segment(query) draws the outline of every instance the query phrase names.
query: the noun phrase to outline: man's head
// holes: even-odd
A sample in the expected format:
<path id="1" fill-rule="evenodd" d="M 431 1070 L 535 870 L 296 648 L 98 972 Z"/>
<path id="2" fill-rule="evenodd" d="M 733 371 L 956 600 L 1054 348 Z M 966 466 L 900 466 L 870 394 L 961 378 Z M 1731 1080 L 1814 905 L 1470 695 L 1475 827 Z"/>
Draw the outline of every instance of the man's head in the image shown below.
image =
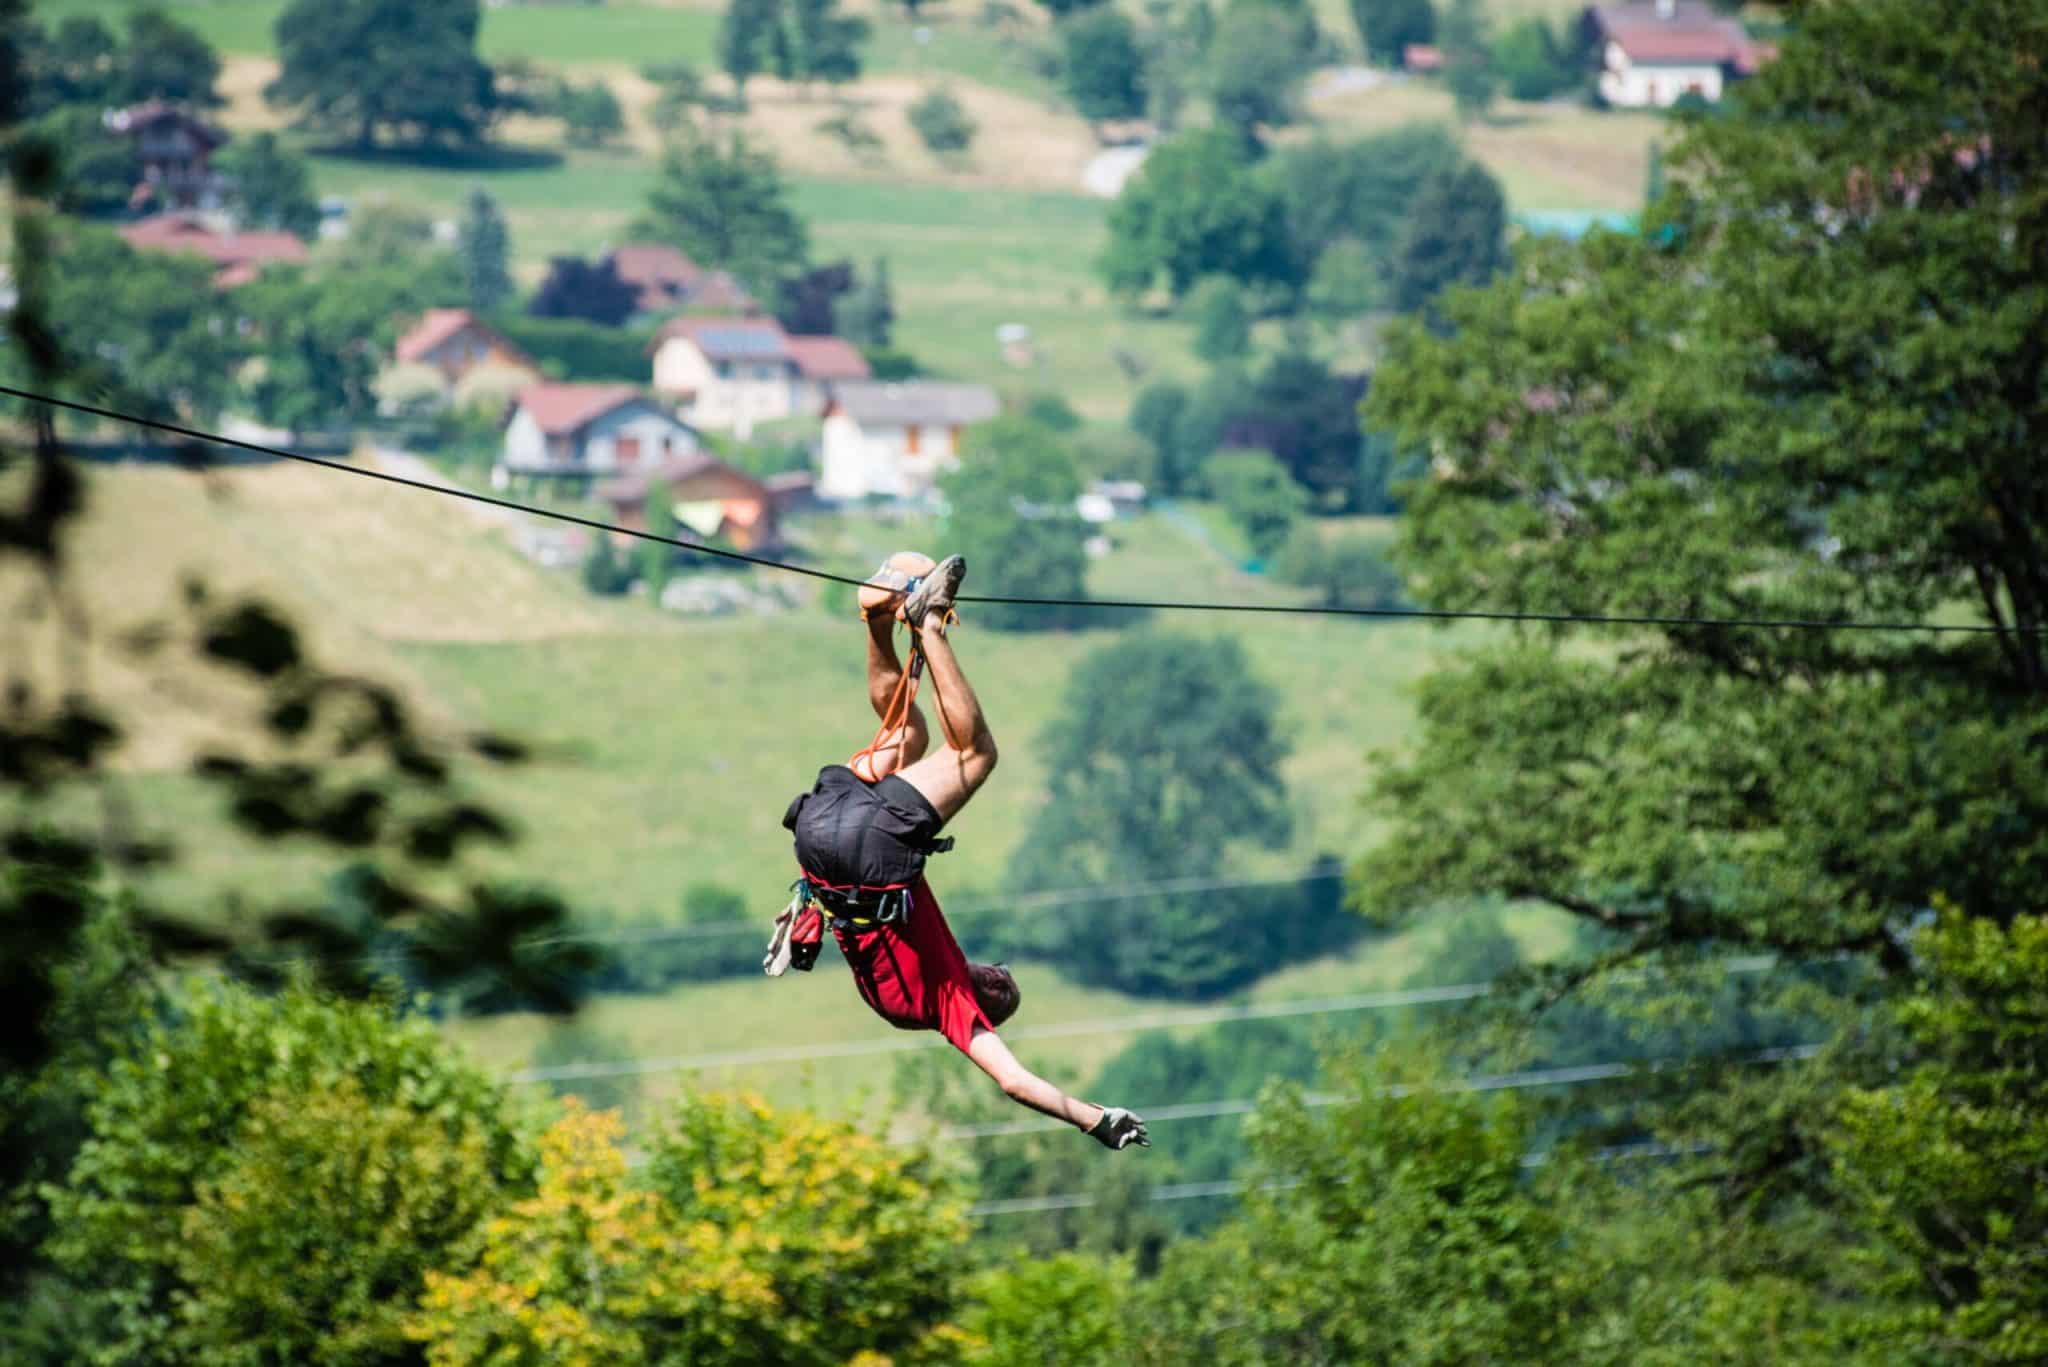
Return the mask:
<path id="1" fill-rule="evenodd" d="M 999 1027 L 1015 1013 L 1020 1003 L 1020 991 L 1015 979 L 1004 965 L 973 964 L 970 968 L 970 976 L 978 1004 L 992 1026 Z"/>

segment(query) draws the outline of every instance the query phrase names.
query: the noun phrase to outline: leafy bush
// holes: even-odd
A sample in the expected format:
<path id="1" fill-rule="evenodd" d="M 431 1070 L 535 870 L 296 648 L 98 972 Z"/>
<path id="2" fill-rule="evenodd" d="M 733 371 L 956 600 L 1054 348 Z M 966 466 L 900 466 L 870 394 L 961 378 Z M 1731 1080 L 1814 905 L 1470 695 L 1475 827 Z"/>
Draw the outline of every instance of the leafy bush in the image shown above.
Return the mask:
<path id="1" fill-rule="evenodd" d="M 1073 509 L 1082 487 L 1070 457 L 1055 433 L 1036 423 L 1012 417 L 981 425 L 968 431 L 961 466 L 941 479 L 941 488 L 950 506 L 943 540 L 975 548 L 982 570 L 981 591 L 992 595 L 1084 599 L 1087 529 Z M 1072 623 L 1076 610 L 979 603 L 973 610 L 975 620 L 1003 630 L 1046 630 Z"/>
<path id="2" fill-rule="evenodd" d="M 192 1346 L 226 1342 L 260 1321 L 277 1361 L 374 1362 L 392 1331 L 383 1302 L 403 1302 L 500 1188 L 521 1185 L 531 1172 L 498 1083 L 456 1057 L 425 1018 L 396 1018 L 376 1003 L 340 1003 L 296 988 L 270 998 L 227 985 L 188 986 L 138 1029 L 106 1070 L 88 1114 L 90 1135 L 63 1184 L 48 1192 L 55 1230 L 44 1249 L 90 1308 L 96 1339 L 80 1348 L 111 1361 L 157 1361 L 168 1340 Z M 403 1240 L 385 1238 L 379 1226 L 396 1210 L 415 1220 Z M 287 1314 L 276 1287 L 306 1296 L 304 1309 Z"/>
<path id="3" fill-rule="evenodd" d="M 1308 504 L 1308 495 L 1276 458 L 1264 451 L 1222 450 L 1203 465 L 1204 484 L 1244 532 L 1255 555 L 1263 559 L 1272 557 L 1283 545 Z"/>
<path id="4" fill-rule="evenodd" d="M 944 87 L 935 87 L 906 110 L 908 120 L 928 149 L 939 154 L 964 152 L 972 143 L 979 128 L 959 100 Z"/>
<path id="5" fill-rule="evenodd" d="M 1579 83 L 1579 72 L 1575 70 L 1570 56 L 1541 18 L 1532 16 L 1516 24 L 1500 37 L 1493 49 L 1494 62 L 1506 83 L 1509 95 L 1518 100 L 1544 100 L 1570 89 Z"/>
<path id="6" fill-rule="evenodd" d="M 1323 606 L 1338 608 L 1389 608 L 1401 605 L 1403 598 L 1403 582 L 1398 572 L 1385 561 L 1372 541 L 1358 535 L 1331 539 L 1323 537 L 1311 523 L 1297 525 L 1276 557 L 1274 572 L 1286 582 L 1317 590 Z"/>
<path id="7" fill-rule="evenodd" d="M 509 315 L 493 320 L 495 327 L 539 363 L 548 368 L 560 367 L 560 378 L 568 380 L 627 380 L 644 383 L 650 366 L 647 352 L 653 329 L 608 326 L 580 318 Z"/>

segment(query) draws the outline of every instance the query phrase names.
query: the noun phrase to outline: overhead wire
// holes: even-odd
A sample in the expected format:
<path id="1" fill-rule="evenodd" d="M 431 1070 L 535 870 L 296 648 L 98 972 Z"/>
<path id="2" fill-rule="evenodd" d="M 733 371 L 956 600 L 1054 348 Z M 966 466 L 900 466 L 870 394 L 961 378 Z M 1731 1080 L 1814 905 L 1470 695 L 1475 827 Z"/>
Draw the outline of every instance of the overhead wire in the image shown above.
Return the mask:
<path id="1" fill-rule="evenodd" d="M 1234 1022 L 1393 1009 L 1474 1000 L 1493 992 L 1499 984 L 1488 981 L 1379 991 L 1321 998 L 1172 1009 L 1027 1026 L 1005 1026 L 1004 1039 L 1018 1042 L 1108 1034 L 1122 1034 Z M 905 1032 L 893 1036 L 671 1056 L 597 1060 L 529 1068 L 508 1073 L 505 1079 L 517 1083 L 555 1082 L 773 1064 L 787 1064 L 901 1053 L 944 1047 L 948 1041 L 927 1032 Z M 1720 966 L 1725 973 L 1764 972 L 1779 962 L 1775 955 L 1757 955 L 1731 959 Z"/>
<path id="2" fill-rule="evenodd" d="M 1454 620 L 1586 625 L 1901 632 L 1963 634 L 2048 633 L 2048 626 L 2008 626 L 1997 624 L 1643 614 L 1600 614 L 1504 610 L 1261 604 L 1177 600 L 1066 598 L 959 594 L 955 602 L 1090 609 L 1211 612 L 1391 619 Z M 793 563 L 607 523 L 602 520 L 409 477 L 161 420 L 0 384 L 0 394 L 165 433 L 193 441 L 247 451 L 655 543 L 694 553 L 857 587 L 867 581 Z"/>

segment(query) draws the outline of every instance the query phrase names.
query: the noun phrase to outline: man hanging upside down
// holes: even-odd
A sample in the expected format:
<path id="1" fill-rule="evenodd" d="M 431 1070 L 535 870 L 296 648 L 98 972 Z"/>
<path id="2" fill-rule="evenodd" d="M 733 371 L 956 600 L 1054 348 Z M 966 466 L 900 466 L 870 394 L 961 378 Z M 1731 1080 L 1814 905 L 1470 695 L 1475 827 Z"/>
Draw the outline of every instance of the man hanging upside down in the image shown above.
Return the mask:
<path id="1" fill-rule="evenodd" d="M 922 873 L 926 857 L 952 847 L 937 834 L 983 784 L 998 760 L 994 739 L 945 633 L 966 564 L 958 555 L 939 563 L 912 551 L 893 555 L 859 593 L 867 628 L 868 691 L 882 726 L 872 743 L 845 765 L 825 766 L 812 789 L 793 800 L 783 822 L 793 833 L 801 872 L 796 897 L 778 919 L 764 967 L 771 976 L 814 963 L 828 921 L 864 1002 L 892 1026 L 939 1031 L 1019 1103 L 1073 1125 L 1112 1149 L 1150 1145 L 1143 1119 L 1129 1111 L 1073 1099 L 1022 1066 L 995 1032 L 1020 1004 L 1018 987 L 1006 967 L 968 963 Z M 913 699 L 919 658 L 931 677 L 945 743 L 928 755 L 929 730 Z M 915 649 L 908 674 L 894 647 L 897 622 L 910 628 Z"/>

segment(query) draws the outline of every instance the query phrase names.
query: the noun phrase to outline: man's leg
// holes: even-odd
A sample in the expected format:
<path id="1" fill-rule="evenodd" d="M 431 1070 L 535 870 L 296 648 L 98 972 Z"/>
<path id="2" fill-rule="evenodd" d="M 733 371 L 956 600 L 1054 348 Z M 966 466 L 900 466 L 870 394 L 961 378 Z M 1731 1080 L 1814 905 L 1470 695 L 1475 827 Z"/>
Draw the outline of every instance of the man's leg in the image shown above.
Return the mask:
<path id="1" fill-rule="evenodd" d="M 979 701 L 960 668 L 949 641 L 934 620 L 915 630 L 936 700 L 945 746 L 900 770 L 900 777 L 917 789 L 945 821 L 951 819 L 986 780 L 998 761 L 997 749 Z"/>
<path id="2" fill-rule="evenodd" d="M 995 1032 L 977 1028 L 967 1048 L 970 1059 L 996 1082 L 1010 1098 L 1045 1115 L 1067 1122 L 1110 1148 L 1120 1150 L 1133 1144 L 1149 1148 L 1149 1140 L 1143 1120 L 1129 1111 L 1107 1108 L 1071 1097 L 1024 1067 Z"/>
<path id="3" fill-rule="evenodd" d="M 858 597 L 867 628 L 867 685 L 870 702 L 878 720 L 887 721 L 890 704 L 894 700 L 905 670 L 894 643 L 895 610 L 903 599 L 903 591 L 872 585 L 860 589 Z M 871 783 L 920 759 L 929 747 L 929 731 L 922 713 L 913 703 L 903 724 L 879 739 L 865 761 L 855 768 Z M 935 562 L 917 552 L 899 552 L 884 563 L 884 569 L 896 569 L 914 578 L 929 572 Z"/>

